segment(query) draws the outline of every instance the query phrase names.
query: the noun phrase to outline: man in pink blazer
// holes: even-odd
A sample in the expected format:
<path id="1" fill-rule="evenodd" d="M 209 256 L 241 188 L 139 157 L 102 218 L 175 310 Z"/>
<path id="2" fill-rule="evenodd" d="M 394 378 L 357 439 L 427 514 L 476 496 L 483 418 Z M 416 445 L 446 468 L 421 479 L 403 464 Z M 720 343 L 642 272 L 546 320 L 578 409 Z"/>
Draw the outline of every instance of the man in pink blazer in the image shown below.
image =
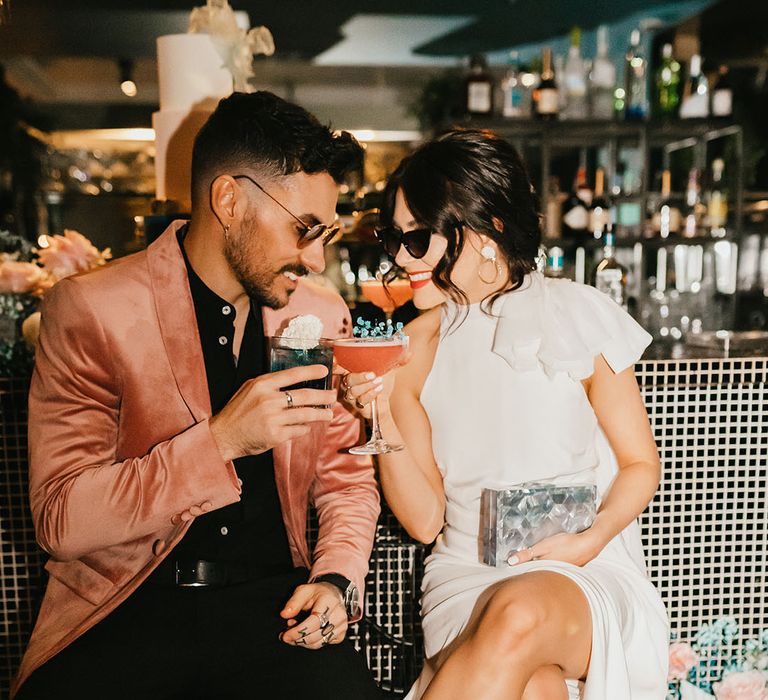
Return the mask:
<path id="1" fill-rule="evenodd" d="M 337 185 L 347 170 L 359 166 L 360 146 L 347 134 L 334 134 L 302 109 L 268 93 L 235 94 L 221 102 L 198 136 L 192 157 L 193 204 L 191 222 L 175 222 L 145 251 L 116 261 L 98 271 L 59 282 L 45 300 L 41 334 L 30 396 L 30 496 L 38 540 L 49 554 L 47 591 L 15 685 L 19 698 L 273 698 L 308 693 L 314 698 L 378 698 L 378 690 L 345 636 L 348 622 L 356 619 L 380 507 L 371 462 L 342 452 L 358 440 L 359 424 L 332 390 L 284 388 L 328 374 L 318 365 L 269 374 L 263 341 L 297 315 L 312 314 L 320 318 L 327 338 L 349 335 L 351 318 L 340 296 L 302 280 L 305 274 L 324 270 L 323 245 L 333 240 Z M 309 500 L 319 512 L 319 537 L 313 553 L 305 536 Z"/>

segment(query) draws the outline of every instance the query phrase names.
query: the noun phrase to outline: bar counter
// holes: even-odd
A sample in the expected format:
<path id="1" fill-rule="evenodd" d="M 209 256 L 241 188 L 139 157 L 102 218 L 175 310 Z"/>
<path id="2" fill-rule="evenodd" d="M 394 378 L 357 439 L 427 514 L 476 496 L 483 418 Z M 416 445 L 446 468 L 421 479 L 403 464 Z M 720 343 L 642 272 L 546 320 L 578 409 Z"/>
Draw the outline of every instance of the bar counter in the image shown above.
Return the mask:
<path id="1" fill-rule="evenodd" d="M 768 554 L 768 344 L 756 341 L 751 348 L 730 349 L 726 358 L 721 348 L 654 343 L 635 368 L 662 460 L 663 478 L 658 493 L 640 520 L 649 573 L 668 607 L 673 637 L 689 641 L 701 625 L 722 617 L 734 617 L 741 628 L 734 646 L 768 628 L 766 593 Z M 0 439 L 2 446 L 0 481 L 0 555 L 2 559 L 0 592 L 0 697 L 4 697 L 29 635 L 44 582 L 44 556 L 36 546 L 27 503 L 26 400 L 28 377 L 0 378 Z M 418 608 L 418 592 L 427 548 L 410 540 L 386 509 L 381 517 L 369 575 L 365 621 L 351 631 L 382 688 L 401 693 L 417 675 L 422 661 Z M 714 679 L 720 670 L 715 658 L 710 671 Z"/>

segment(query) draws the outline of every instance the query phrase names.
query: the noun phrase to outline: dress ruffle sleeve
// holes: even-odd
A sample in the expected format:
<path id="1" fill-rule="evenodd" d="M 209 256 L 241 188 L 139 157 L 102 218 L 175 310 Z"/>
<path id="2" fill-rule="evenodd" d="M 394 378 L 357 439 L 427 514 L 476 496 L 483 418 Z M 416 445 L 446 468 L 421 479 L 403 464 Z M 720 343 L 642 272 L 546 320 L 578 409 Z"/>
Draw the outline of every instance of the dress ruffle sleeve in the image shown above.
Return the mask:
<path id="1" fill-rule="evenodd" d="M 613 371 L 618 373 L 631 366 L 640 358 L 652 338 L 628 313 L 606 295 L 592 287 L 567 280 L 548 279 L 539 273 L 531 273 L 519 290 L 505 295 L 501 309 L 494 309 L 500 316 L 494 339 L 493 351 L 506 360 L 511 367 L 522 371 L 531 370 L 541 366 L 548 375 L 565 372 L 578 381 L 593 375 L 595 357 L 601 353 Z"/>

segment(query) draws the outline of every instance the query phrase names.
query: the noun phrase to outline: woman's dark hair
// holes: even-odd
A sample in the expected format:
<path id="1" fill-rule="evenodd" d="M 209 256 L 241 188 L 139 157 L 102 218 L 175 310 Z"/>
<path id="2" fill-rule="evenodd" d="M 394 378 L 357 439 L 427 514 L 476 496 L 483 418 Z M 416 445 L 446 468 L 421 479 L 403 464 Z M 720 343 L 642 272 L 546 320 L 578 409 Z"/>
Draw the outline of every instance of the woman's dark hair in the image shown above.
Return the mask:
<path id="1" fill-rule="evenodd" d="M 401 189 L 407 205 L 418 224 L 446 237 L 448 243 L 445 255 L 433 271 L 433 283 L 459 304 L 467 304 L 467 297 L 449 278 L 465 243 L 465 228 L 484 234 L 496 242 L 500 253 L 500 263 L 508 269 L 509 286 L 485 300 L 488 306 L 503 292 L 519 288 L 526 274 L 535 269 L 541 237 L 536 195 L 519 155 L 514 147 L 491 131 L 455 129 L 444 133 L 422 146 L 403 160 L 388 181 L 380 216 L 382 226 L 392 225 L 397 191 Z"/>
<path id="2" fill-rule="evenodd" d="M 221 101 L 198 133 L 194 143 L 192 158 L 192 194 L 194 203 L 196 197 L 207 196 L 211 182 L 219 175 L 254 169 L 270 178 L 302 171 L 310 174 L 327 171 L 339 184 L 348 172 L 361 167 L 363 150 L 352 135 L 347 132 L 334 133 L 303 108 L 266 91 L 250 93 L 234 93 Z"/>

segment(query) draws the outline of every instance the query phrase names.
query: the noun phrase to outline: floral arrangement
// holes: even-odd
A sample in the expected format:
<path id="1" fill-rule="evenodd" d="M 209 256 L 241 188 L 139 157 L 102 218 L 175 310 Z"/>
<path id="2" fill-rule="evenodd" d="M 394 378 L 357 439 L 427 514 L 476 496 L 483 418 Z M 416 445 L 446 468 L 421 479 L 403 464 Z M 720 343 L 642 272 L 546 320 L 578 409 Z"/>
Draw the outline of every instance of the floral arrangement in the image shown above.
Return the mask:
<path id="1" fill-rule="evenodd" d="M 723 656 L 723 650 L 731 647 L 740 630 L 734 618 L 724 618 L 701 627 L 691 643 L 676 641 L 669 646 L 669 690 L 667 700 L 709 699 L 724 700 L 768 700 L 768 629 L 764 630 L 758 639 L 749 639 L 734 653 L 728 657 Z"/>
<path id="2" fill-rule="evenodd" d="M 37 248 L 21 237 L 0 230 L 0 377 L 26 374 L 32 367 L 32 354 L 29 346 L 36 342 L 39 316 L 36 311 L 40 299 L 55 283 L 64 278 L 105 264 L 111 257 L 111 251 L 107 249 L 100 251 L 83 235 L 73 230 L 65 230 L 64 234 L 42 237 Z"/>
<path id="3" fill-rule="evenodd" d="M 404 325 L 400 322 L 394 324 L 389 319 L 385 322 L 380 322 L 375 324 L 359 316 L 353 329 L 353 336 L 362 338 L 391 337 L 396 334 L 402 335 Z"/>
<path id="4" fill-rule="evenodd" d="M 246 31 L 238 26 L 233 8 L 229 4 L 228 0 L 207 0 L 206 5 L 192 9 L 189 21 L 189 32 L 209 34 L 227 69 L 232 73 L 235 91 L 250 92 L 249 80 L 254 76 L 253 61 L 254 55 L 260 54 L 271 56 L 275 50 L 273 37 L 268 28 L 261 26 Z"/>

